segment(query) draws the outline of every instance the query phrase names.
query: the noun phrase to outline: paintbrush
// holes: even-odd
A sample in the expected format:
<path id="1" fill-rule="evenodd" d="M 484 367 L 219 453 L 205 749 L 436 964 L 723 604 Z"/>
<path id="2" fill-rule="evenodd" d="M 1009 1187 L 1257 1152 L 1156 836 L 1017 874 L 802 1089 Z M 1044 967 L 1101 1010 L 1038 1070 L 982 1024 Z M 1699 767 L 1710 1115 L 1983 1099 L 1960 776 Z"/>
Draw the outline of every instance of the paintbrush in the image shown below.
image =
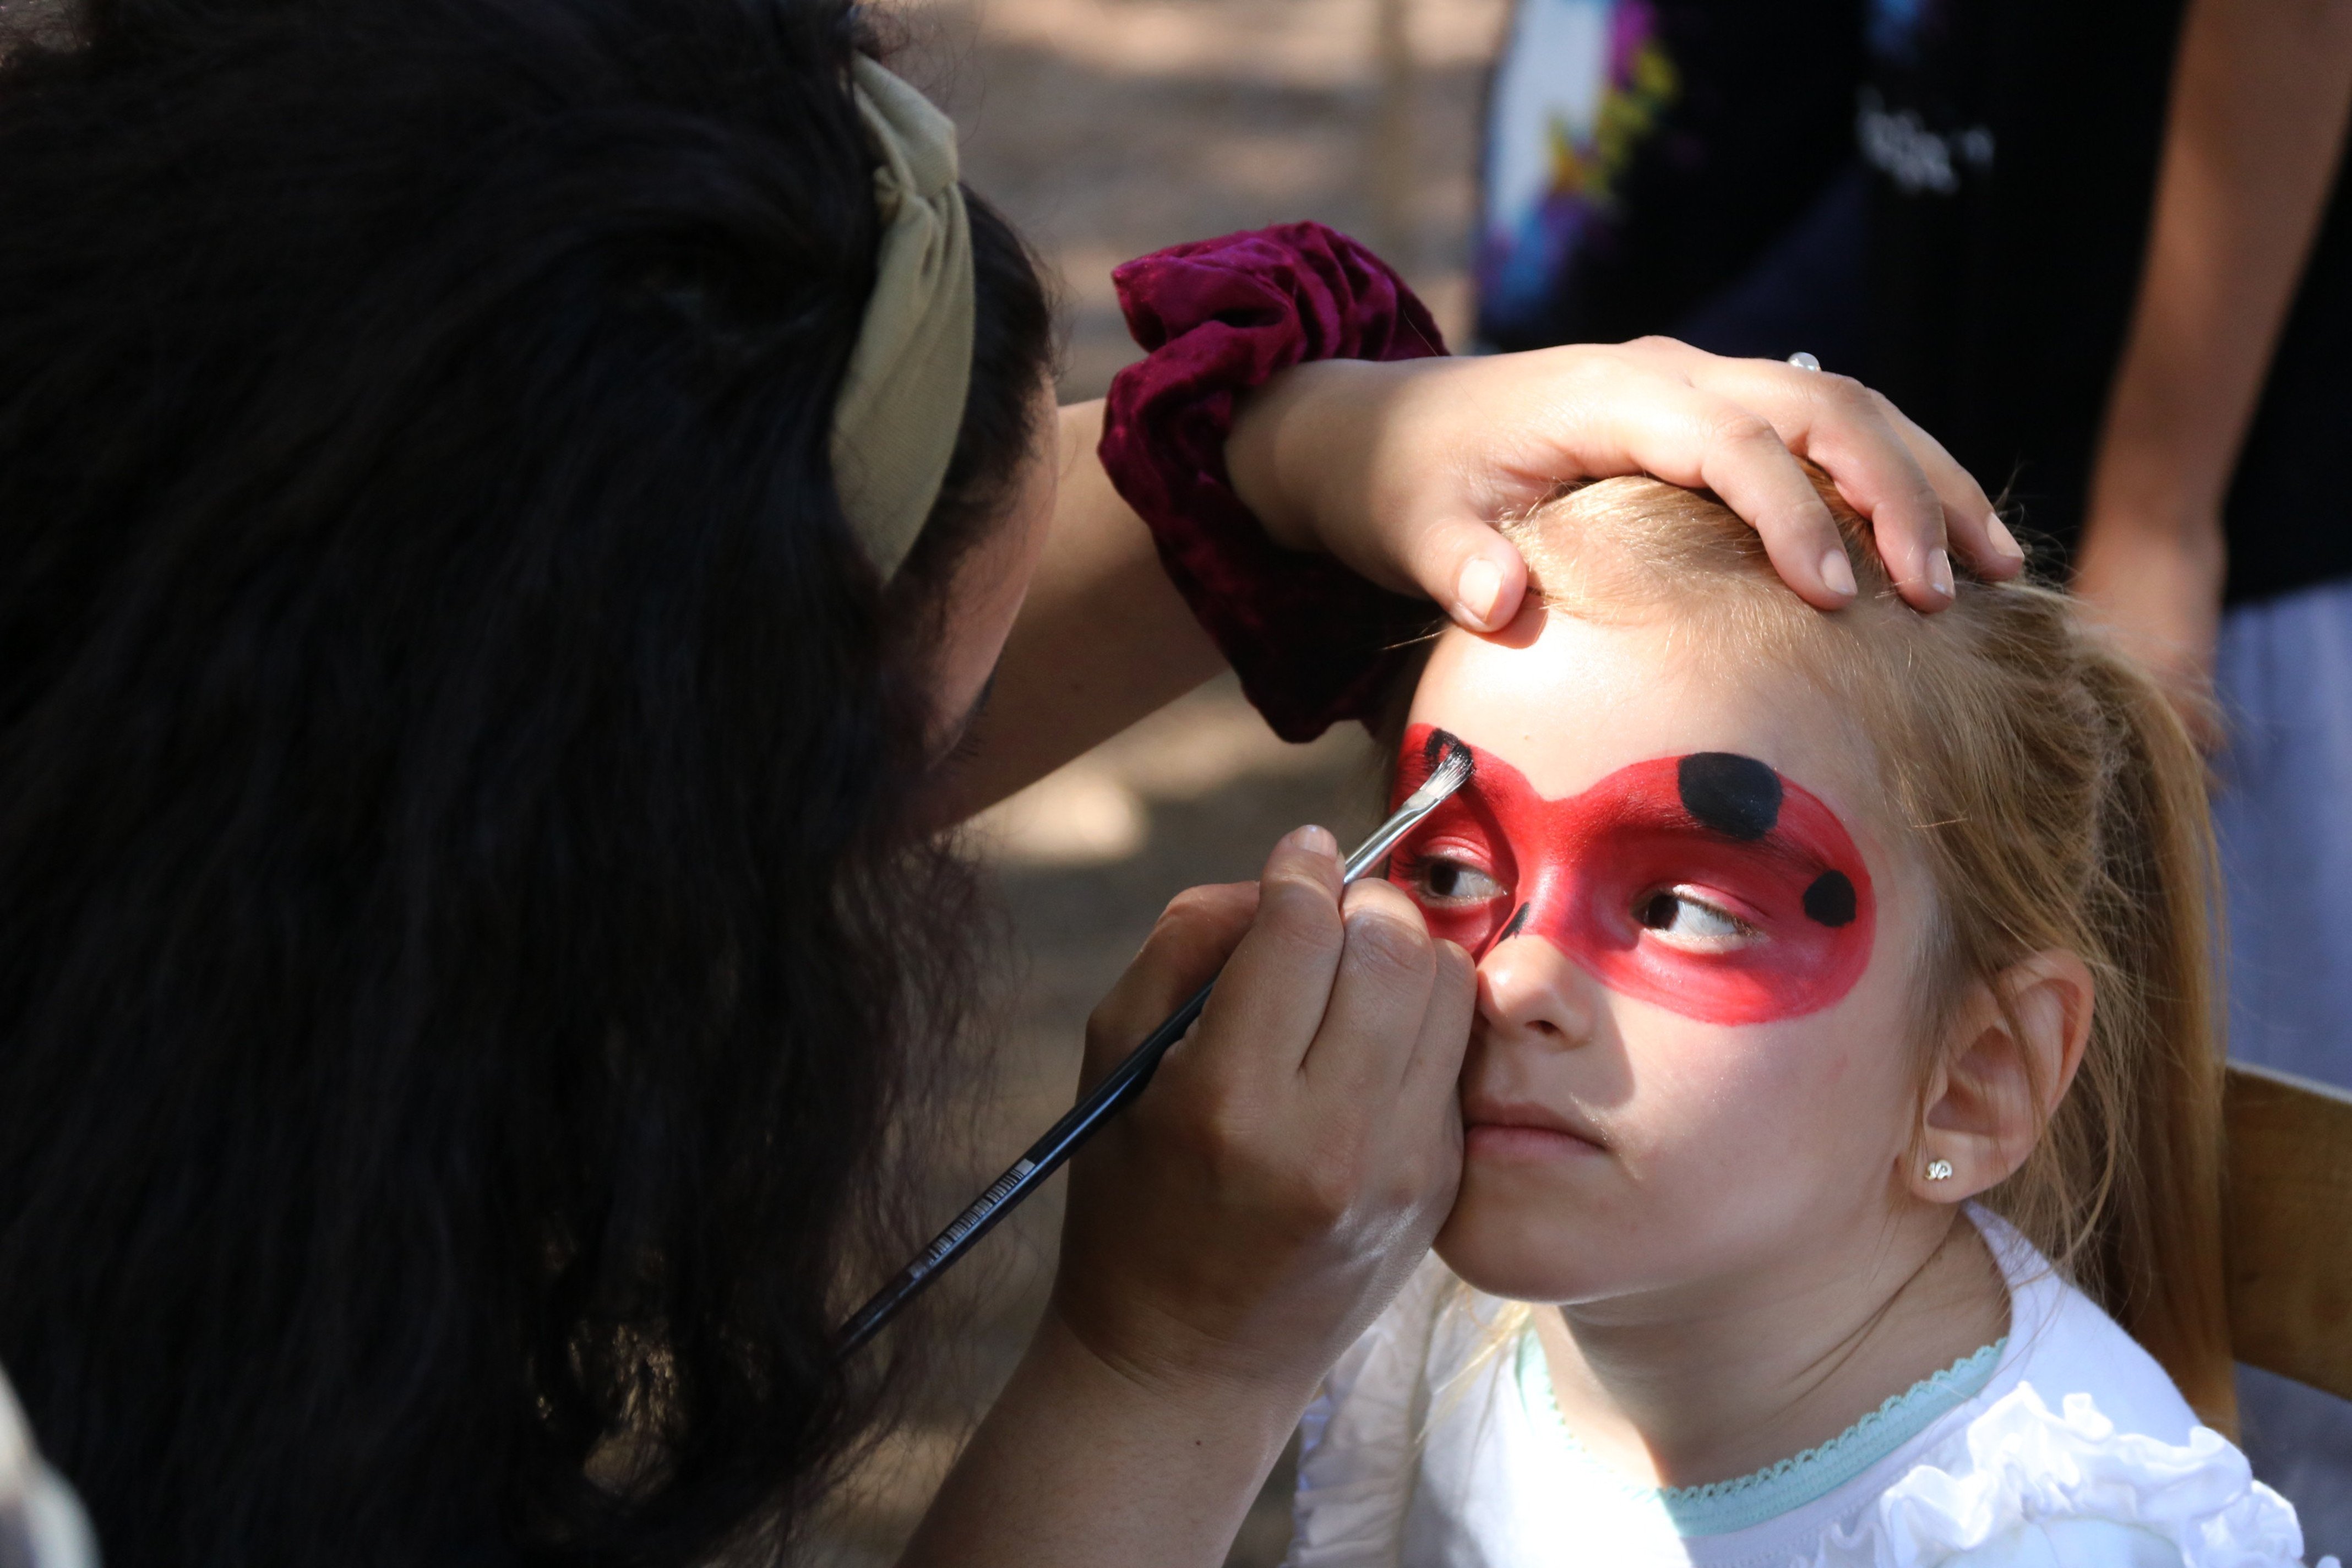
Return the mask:
<path id="1" fill-rule="evenodd" d="M 1164 1055 L 1199 1019 L 1215 984 L 1213 978 L 1157 1028 L 959 1215 L 895 1278 L 836 1331 L 836 1355 L 845 1358 L 856 1351 L 923 1289 L 1060 1167 L 1101 1125 L 1142 1091 Z M 1470 779 L 1475 764 L 1468 746 L 1440 730 L 1432 735 L 1426 751 L 1434 763 L 1425 782 L 1344 862 L 1343 886 L 1370 872 L 1405 835 Z"/>

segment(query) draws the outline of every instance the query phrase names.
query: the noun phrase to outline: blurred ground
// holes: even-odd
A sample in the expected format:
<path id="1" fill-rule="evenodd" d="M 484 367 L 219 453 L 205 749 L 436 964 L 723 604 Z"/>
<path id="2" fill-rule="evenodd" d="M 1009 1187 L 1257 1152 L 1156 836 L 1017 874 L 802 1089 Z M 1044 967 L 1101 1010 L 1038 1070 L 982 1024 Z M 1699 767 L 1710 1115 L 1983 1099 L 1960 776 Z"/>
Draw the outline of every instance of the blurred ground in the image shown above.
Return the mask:
<path id="1" fill-rule="evenodd" d="M 950 109 L 963 130 L 967 180 L 1007 212 L 1060 274 L 1069 331 L 1065 397 L 1098 396 L 1118 367 L 1134 358 L 1108 281 L 1112 265 L 1168 244 L 1289 219 L 1314 217 L 1371 240 L 1423 291 L 1451 337 L 1462 332 L 1476 102 L 1505 0 L 1409 0 L 1403 9 L 1414 69 L 1409 94 L 1397 93 L 1392 49 L 1384 93 L 1376 0 L 914 0 L 897 8 L 908 36 L 898 67 Z M 1069 1103 L 1086 1014 L 1123 968 L 1165 900 L 1188 884 L 1249 878 L 1276 837 L 1305 821 L 1320 821 L 1349 840 L 1374 821 L 1370 747 L 1356 730 L 1297 749 L 1275 741 L 1226 680 L 1187 699 L 990 815 L 979 833 L 998 866 L 1020 973 L 1003 1053 L 973 1160 L 935 1194 L 941 1224 Z M 862 1476 L 827 1534 L 823 1556 L 848 1564 L 888 1563 L 973 1420 L 1008 1373 L 1041 1309 L 1060 1207 L 1059 1181 L 982 1247 L 959 1290 L 957 1320 L 971 1325 L 949 1365 L 919 1394 L 917 1419 Z M 1287 1464 L 1270 1479 L 1234 1552 L 1234 1564 L 1276 1563 L 1287 1543 Z"/>
<path id="2" fill-rule="evenodd" d="M 901 0 L 908 46 L 897 63 L 953 113 L 962 130 L 967 182 L 1006 212 L 1061 273 L 1071 330 L 1065 396 L 1095 397 L 1136 353 L 1118 318 L 1108 274 L 1120 261 L 1171 244 L 1290 219 L 1317 218 L 1371 242 L 1422 290 L 1452 338 L 1466 322 L 1465 256 L 1474 190 L 1473 122 L 1507 0 L 1390 0 L 1402 18 L 1413 77 L 1406 90 L 1384 92 L 1376 31 L 1382 0 Z"/>

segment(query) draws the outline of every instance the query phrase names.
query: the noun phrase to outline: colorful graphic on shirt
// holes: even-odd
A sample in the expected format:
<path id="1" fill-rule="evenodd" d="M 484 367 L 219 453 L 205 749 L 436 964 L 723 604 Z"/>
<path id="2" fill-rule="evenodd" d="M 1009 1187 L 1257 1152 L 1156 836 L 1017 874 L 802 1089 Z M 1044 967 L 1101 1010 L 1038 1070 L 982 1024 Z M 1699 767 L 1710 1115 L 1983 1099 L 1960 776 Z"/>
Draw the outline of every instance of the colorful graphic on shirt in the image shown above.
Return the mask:
<path id="1" fill-rule="evenodd" d="M 1612 990 L 1703 1021 L 1733 1026 L 1812 1014 L 1842 999 L 1868 965 L 1875 924 L 1871 879 L 1849 832 L 1823 802 L 1759 761 L 1729 752 L 1701 752 L 1631 763 L 1572 798 L 1543 800 L 1507 761 L 1474 746 L 1474 778 L 1407 839 L 1391 861 L 1391 879 L 1420 904 L 1433 931 L 1481 956 L 1506 939 L 1540 936 Z M 1425 779 L 1442 731 L 1419 724 L 1409 731 L 1399 763 L 1398 800 Z"/>
<path id="2" fill-rule="evenodd" d="M 1577 251 L 1612 216 L 1626 166 L 1680 93 L 1678 72 L 1661 44 L 1656 9 L 1649 0 L 1522 0 L 1493 90 L 1477 278 L 1483 313 L 1499 321 L 1535 316 L 1558 291 Z"/>
<path id="3" fill-rule="evenodd" d="M 1867 0 L 1866 35 L 1872 53 L 1883 58 L 1907 61 L 1916 55 L 1922 32 L 1932 12 L 1941 9 L 1935 0 Z"/>
<path id="4" fill-rule="evenodd" d="M 1865 163 L 1882 173 L 1905 197 L 1957 195 L 1972 176 L 1980 180 L 1991 171 L 1996 153 L 1995 133 L 1988 123 L 1937 124 L 1916 104 L 1889 100 L 1881 84 L 1865 84 L 1860 90 L 1855 121 L 1856 146 Z M 1869 0 L 1866 35 L 1871 56 L 1892 81 L 1912 81 L 1924 58 L 1948 32 L 1951 22 L 1946 0 Z"/>

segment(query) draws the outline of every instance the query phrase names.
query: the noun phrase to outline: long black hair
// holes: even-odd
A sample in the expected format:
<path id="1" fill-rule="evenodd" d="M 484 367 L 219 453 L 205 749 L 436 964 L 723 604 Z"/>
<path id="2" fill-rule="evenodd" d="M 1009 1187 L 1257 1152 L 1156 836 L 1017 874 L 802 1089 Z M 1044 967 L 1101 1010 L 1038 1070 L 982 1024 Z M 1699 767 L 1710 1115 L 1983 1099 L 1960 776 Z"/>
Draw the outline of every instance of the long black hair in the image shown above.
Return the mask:
<path id="1" fill-rule="evenodd" d="M 777 1552 L 870 1410 L 826 1352 L 847 1264 L 898 1191 L 882 1151 L 970 1005 L 969 877 L 908 829 L 929 714 L 922 655 L 956 556 L 1000 514 L 1030 447 L 1050 353 L 1047 304 L 1019 240 L 978 206 L 980 344 L 950 485 L 902 581 L 886 590 L 844 524 L 826 466 L 830 411 L 875 269 L 871 164 L 845 82 L 864 24 L 845 0 L 110 0 L 79 16 L 70 43 L 21 44 L 0 74 L 0 1354 L 45 1447 L 90 1502 L 110 1564 L 674 1563 Z"/>

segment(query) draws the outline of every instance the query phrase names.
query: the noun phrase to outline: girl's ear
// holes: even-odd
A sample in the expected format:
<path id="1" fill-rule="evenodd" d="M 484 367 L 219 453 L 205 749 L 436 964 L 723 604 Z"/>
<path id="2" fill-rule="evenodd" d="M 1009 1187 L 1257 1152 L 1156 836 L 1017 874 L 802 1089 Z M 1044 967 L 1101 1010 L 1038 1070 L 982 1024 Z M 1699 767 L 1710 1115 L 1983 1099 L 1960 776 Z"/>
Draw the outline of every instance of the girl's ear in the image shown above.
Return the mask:
<path id="1" fill-rule="evenodd" d="M 1931 1076 L 1926 1095 L 1916 1163 L 1906 1184 L 1915 1196 L 1933 1202 L 1958 1202 L 1998 1184 L 2022 1164 L 2071 1084 L 2088 1039 L 2095 1005 L 2095 981 L 2086 964 L 2072 951 L 2053 949 L 2020 960 L 1992 980 L 1976 982 L 1954 1022 L 1955 1037 Z"/>

